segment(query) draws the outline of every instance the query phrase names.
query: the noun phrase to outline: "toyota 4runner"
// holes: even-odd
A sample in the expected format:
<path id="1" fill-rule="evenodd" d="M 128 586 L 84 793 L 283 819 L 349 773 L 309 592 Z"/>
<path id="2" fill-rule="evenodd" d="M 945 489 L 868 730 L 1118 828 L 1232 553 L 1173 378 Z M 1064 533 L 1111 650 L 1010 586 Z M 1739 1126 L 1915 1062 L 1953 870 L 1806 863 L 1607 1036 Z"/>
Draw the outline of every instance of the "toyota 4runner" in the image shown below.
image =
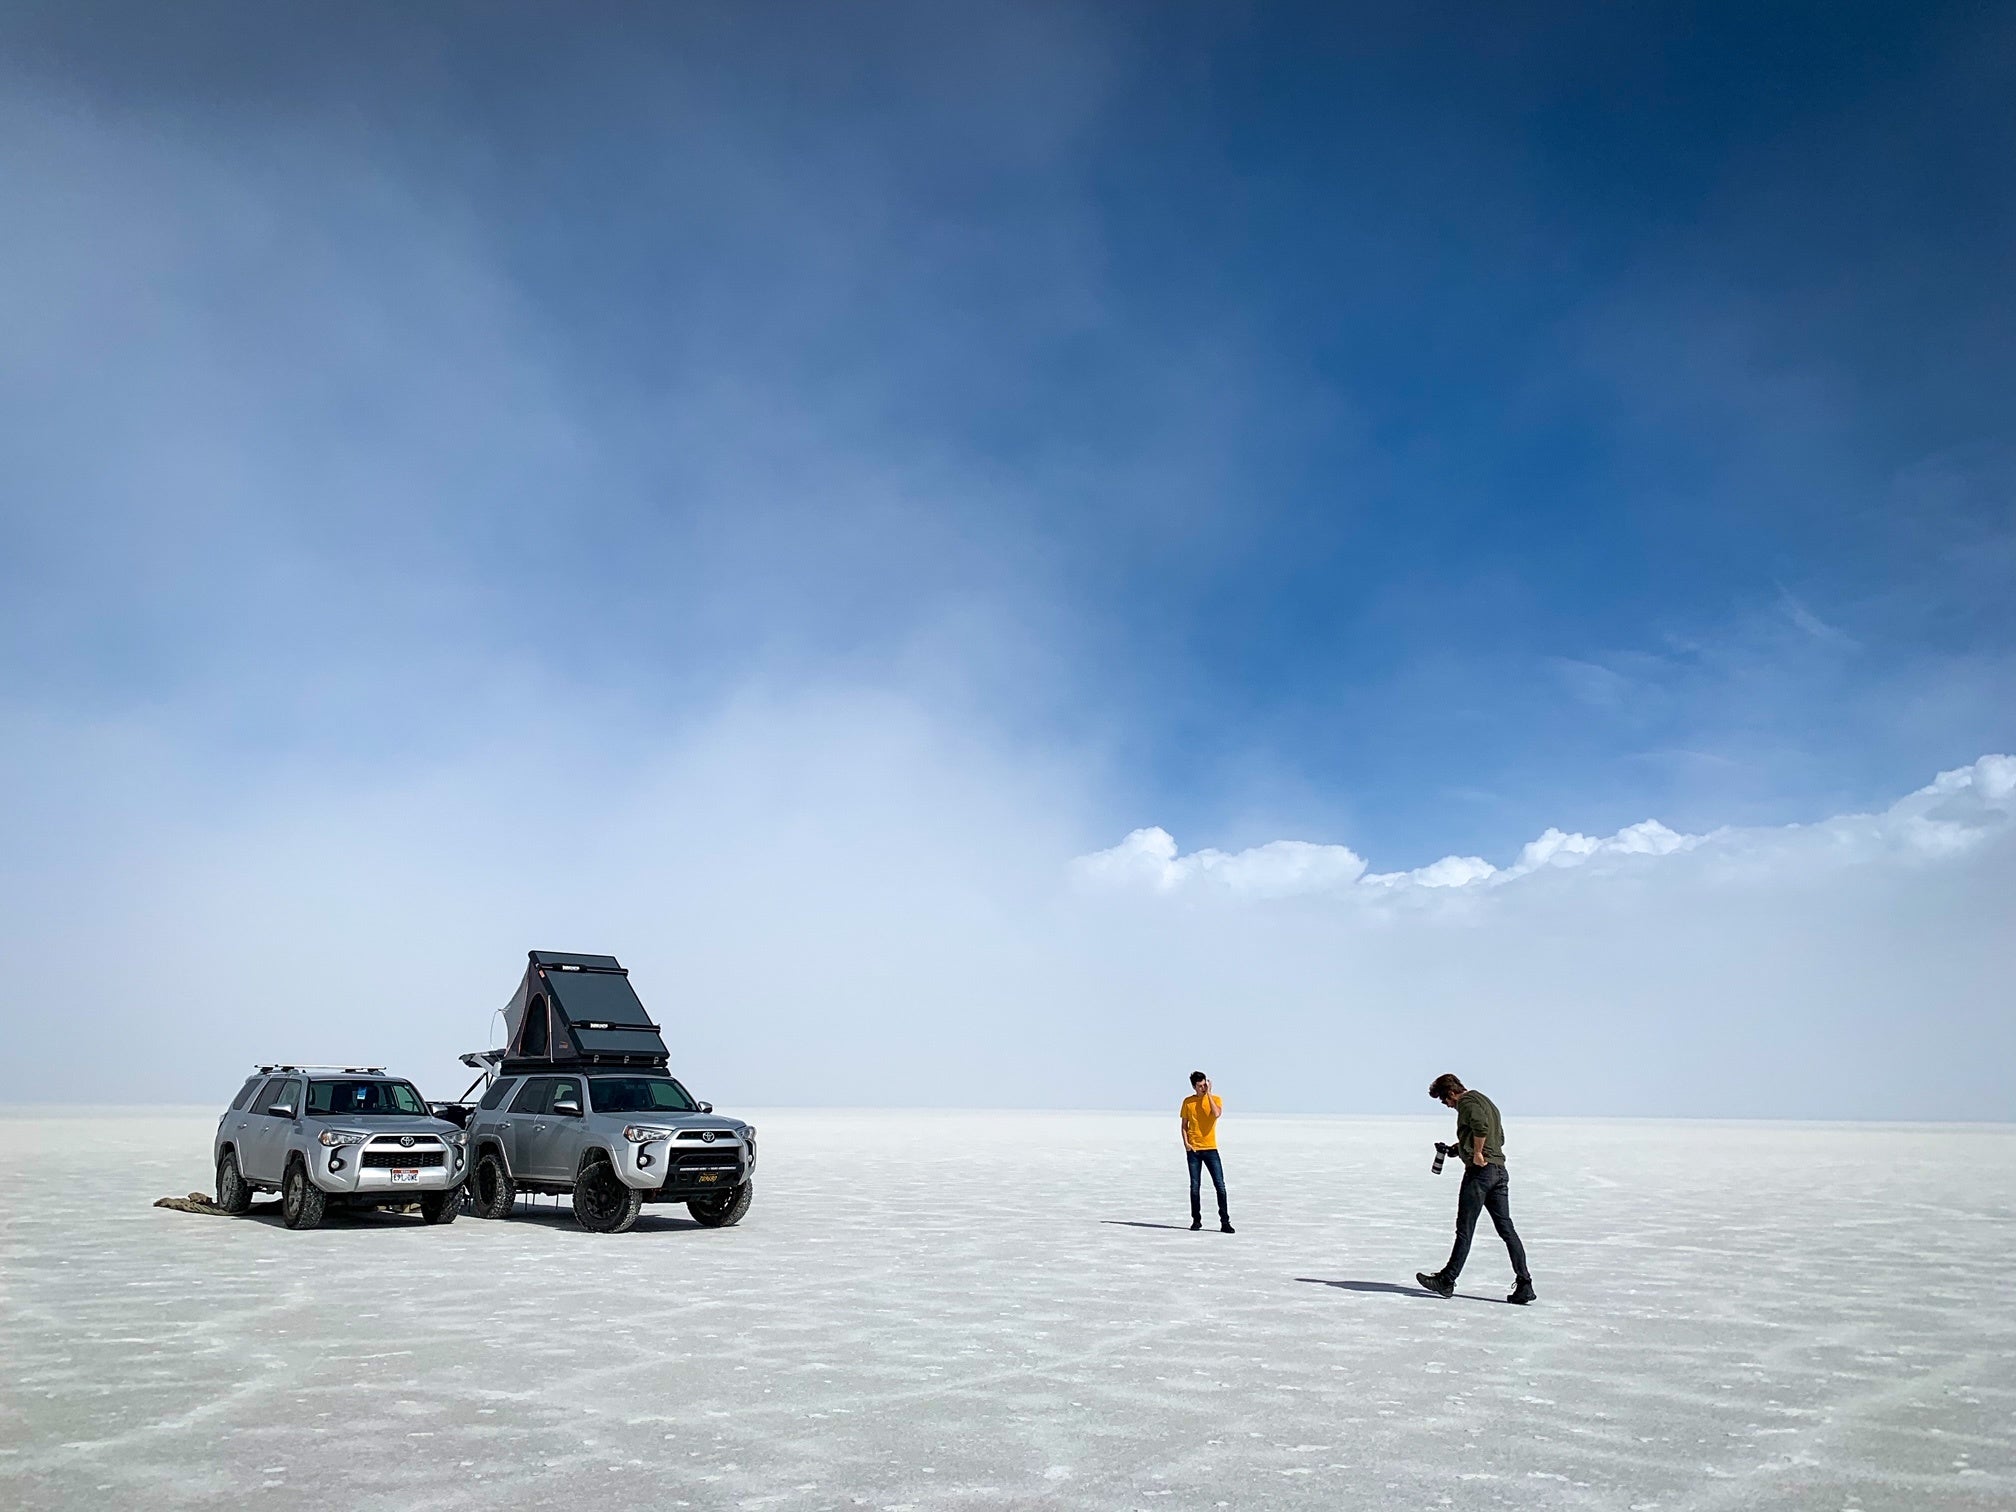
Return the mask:
<path id="1" fill-rule="evenodd" d="M 743 1121 L 716 1114 L 669 1074 L 663 1041 L 614 957 L 534 951 L 517 992 L 504 1011 L 507 1044 L 501 1049 L 461 1057 L 490 1083 L 466 1122 L 472 1210 L 485 1218 L 508 1218 L 521 1192 L 571 1196 L 576 1221 L 593 1232 L 621 1233 L 633 1226 L 645 1202 L 684 1202 L 697 1222 L 715 1228 L 739 1223 L 751 1204 L 757 1130 Z"/>
<path id="2" fill-rule="evenodd" d="M 265 1065 L 249 1078 L 220 1119 L 214 1141 L 217 1205 L 228 1213 L 245 1213 L 257 1191 L 279 1191 L 283 1223 L 293 1229 L 319 1226 L 329 1205 L 364 1207 L 417 1203 L 427 1224 L 452 1223 L 462 1202 L 467 1154 L 463 1130 L 437 1117 L 411 1084 L 376 1067 L 351 1068 Z"/>

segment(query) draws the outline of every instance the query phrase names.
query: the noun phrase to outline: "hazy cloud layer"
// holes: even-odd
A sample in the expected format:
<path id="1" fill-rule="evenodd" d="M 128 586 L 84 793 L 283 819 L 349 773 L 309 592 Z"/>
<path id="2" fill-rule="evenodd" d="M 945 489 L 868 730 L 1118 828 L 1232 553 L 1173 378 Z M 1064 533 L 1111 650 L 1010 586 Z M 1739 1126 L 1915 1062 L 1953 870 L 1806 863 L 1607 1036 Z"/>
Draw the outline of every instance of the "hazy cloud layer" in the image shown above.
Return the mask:
<path id="1" fill-rule="evenodd" d="M 145 731 L 44 729 L 6 761 L 10 782 L 48 785 L 48 761 L 97 799 L 30 829 L 0 940 L 9 953 L 13 1043 L 49 1097 L 215 1098 L 253 1057 L 391 1061 L 439 1093 L 456 1090 L 455 1053 L 485 1045 L 528 946 L 617 952 L 666 1028 L 681 1072 L 720 1101 L 1159 1106 L 1200 1063 L 1246 1108 L 1414 1111 L 1430 1075 L 1452 1068 L 1523 1110 L 1866 1117 L 2010 1117 L 2016 1106 L 2000 1068 L 2016 1050 L 2006 1006 L 2016 854 L 2008 757 L 1951 772 L 1882 813 L 1684 838 L 1649 824 L 1603 840 L 1552 832 L 1488 875 L 1464 858 L 1378 875 L 1344 846 L 1273 844 L 1233 855 L 1177 855 L 1152 829 L 1088 857 L 1083 841 L 1104 806 L 1081 760 L 1033 749 L 890 692 L 839 688 L 747 696 L 718 707 L 675 738 L 625 738 L 615 759 L 599 745 L 622 721 L 562 697 L 488 746 L 363 782 L 276 769 L 256 791 L 228 790 Z"/>

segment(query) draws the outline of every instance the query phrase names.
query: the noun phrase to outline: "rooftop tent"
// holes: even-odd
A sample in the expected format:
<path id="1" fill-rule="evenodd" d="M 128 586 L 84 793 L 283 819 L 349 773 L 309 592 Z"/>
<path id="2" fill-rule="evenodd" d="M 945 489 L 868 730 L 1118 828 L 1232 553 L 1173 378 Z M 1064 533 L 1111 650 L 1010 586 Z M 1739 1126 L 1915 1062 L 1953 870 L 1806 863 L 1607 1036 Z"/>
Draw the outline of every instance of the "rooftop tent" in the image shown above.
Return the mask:
<path id="1" fill-rule="evenodd" d="M 630 985 L 626 971 L 613 956 L 530 951 L 526 973 L 504 1011 L 506 1039 L 503 1055 L 507 1071 L 519 1073 L 561 1065 L 630 1065 L 664 1068 L 669 1056 L 658 1030 Z"/>

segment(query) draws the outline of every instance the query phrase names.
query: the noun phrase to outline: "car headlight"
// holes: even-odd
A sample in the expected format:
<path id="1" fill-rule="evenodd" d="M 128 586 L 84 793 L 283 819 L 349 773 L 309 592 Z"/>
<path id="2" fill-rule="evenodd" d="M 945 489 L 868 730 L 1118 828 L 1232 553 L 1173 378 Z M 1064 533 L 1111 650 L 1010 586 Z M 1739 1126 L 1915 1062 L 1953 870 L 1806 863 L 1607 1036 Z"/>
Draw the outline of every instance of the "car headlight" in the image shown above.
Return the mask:
<path id="1" fill-rule="evenodd" d="M 466 1134 L 458 1129 L 446 1133 L 443 1137 L 447 1143 L 459 1147 L 466 1144 Z"/>
<path id="2" fill-rule="evenodd" d="M 623 1132 L 624 1138 L 633 1143 L 640 1144 L 671 1139 L 673 1133 L 671 1129 L 652 1126 L 627 1126 Z"/>
<path id="3" fill-rule="evenodd" d="M 320 1143 L 326 1147 L 335 1147 L 356 1145 L 365 1143 L 370 1137 L 367 1133 L 350 1131 L 324 1130 L 318 1136 Z"/>

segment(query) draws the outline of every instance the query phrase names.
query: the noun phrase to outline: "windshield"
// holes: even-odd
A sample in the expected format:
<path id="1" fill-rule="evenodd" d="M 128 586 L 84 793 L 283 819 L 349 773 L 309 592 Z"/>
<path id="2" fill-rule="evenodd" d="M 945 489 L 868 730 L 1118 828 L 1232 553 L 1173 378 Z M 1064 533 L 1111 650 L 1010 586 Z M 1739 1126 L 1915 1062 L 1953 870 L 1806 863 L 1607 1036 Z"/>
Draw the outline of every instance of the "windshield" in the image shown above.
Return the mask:
<path id="1" fill-rule="evenodd" d="M 345 1116 L 427 1116 L 430 1110 L 414 1088 L 403 1081 L 360 1080 L 315 1080 L 309 1086 L 307 1111 L 311 1114 L 331 1114 Z"/>
<path id="2" fill-rule="evenodd" d="M 697 1105 L 681 1084 L 671 1078 L 638 1076 L 612 1077 L 589 1077 L 594 1110 L 603 1113 L 696 1112 Z"/>

